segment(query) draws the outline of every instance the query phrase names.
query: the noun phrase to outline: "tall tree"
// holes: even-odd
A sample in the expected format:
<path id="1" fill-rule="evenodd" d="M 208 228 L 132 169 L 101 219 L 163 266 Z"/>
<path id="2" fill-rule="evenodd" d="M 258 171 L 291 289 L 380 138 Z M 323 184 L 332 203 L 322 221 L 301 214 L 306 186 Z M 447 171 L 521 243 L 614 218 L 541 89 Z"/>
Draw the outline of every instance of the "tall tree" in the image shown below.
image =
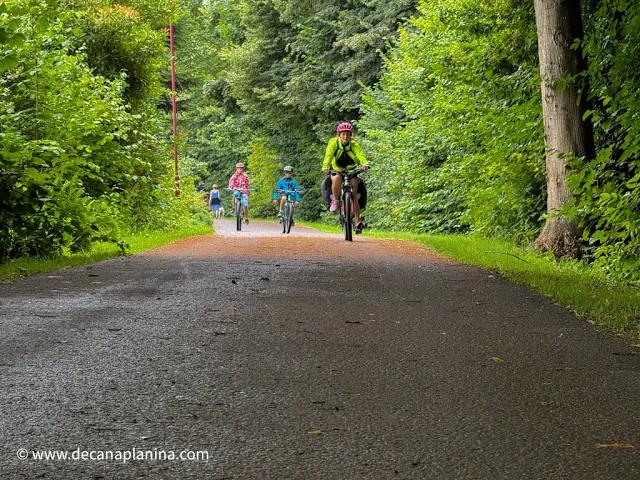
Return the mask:
<path id="1" fill-rule="evenodd" d="M 578 82 L 585 69 L 584 61 L 579 49 L 575 47 L 583 32 L 579 0 L 534 0 L 535 8 L 540 68 L 543 115 L 546 147 L 547 193 L 547 219 L 542 231 L 534 243 L 542 250 L 550 250 L 557 256 L 576 256 L 578 249 L 578 225 L 576 220 L 562 215 L 560 210 L 572 197 L 567 182 L 567 156 L 594 158 L 593 132 L 589 122 L 582 120 L 585 112 L 586 84 Z"/>
<path id="2" fill-rule="evenodd" d="M 205 128 L 191 135 L 188 141 L 203 139 L 200 146 L 215 145 L 210 139 L 251 148 L 249 170 L 266 165 L 275 165 L 274 176 L 284 164 L 293 164 L 299 180 L 308 187 L 318 180 L 324 143 L 339 120 L 356 120 L 359 116 L 359 99 L 364 87 L 373 85 L 379 77 L 382 53 L 403 19 L 415 10 L 416 0 L 399 0 L 395 2 L 380 0 L 356 0 L 345 2 L 334 0 L 238 0 L 234 2 L 214 2 L 230 15 L 214 18 L 212 23 L 220 26 L 235 16 L 242 34 L 220 50 L 225 68 L 212 69 L 213 80 L 206 85 L 211 99 L 220 108 L 218 118 L 211 117 Z M 317 194 L 317 188 L 310 188 L 299 213 L 310 219 L 319 215 L 321 202 L 310 197 Z M 248 135 L 230 135 L 224 131 L 239 125 L 232 120 L 241 120 L 242 124 L 252 124 Z M 228 106 L 241 108 L 241 112 L 229 111 Z M 198 150 L 209 155 L 204 148 Z"/>

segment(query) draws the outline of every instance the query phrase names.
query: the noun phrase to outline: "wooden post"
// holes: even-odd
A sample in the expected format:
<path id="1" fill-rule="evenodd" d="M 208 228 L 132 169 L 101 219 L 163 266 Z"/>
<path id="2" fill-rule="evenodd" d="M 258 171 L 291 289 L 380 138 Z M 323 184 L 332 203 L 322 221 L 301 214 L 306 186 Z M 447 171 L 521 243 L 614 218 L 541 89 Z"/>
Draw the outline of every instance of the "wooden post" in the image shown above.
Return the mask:
<path id="1" fill-rule="evenodd" d="M 171 78 L 172 100 L 172 116 L 173 138 L 173 146 L 175 193 L 176 197 L 180 197 L 180 185 L 179 166 L 178 151 L 177 128 L 177 106 L 176 83 L 175 60 L 174 22 L 172 17 L 170 25 L 170 41 L 171 63 Z"/>

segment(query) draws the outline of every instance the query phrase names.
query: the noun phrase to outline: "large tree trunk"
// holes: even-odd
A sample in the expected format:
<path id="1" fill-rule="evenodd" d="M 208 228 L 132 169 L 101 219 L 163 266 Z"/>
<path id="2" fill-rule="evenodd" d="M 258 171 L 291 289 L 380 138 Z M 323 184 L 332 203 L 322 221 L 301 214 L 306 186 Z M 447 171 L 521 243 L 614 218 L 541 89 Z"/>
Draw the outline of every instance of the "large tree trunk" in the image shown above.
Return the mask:
<path id="1" fill-rule="evenodd" d="M 551 250 L 557 256 L 576 256 L 578 252 L 578 237 L 579 233 L 576 221 L 559 215 L 559 210 L 572 197 L 566 181 L 567 156 L 593 157 L 593 132 L 590 124 L 582 120 L 584 110 L 583 105 L 586 98 L 586 83 L 581 87 L 581 104 L 578 99 L 579 87 L 574 75 L 584 70 L 585 66 L 580 51 L 570 48 L 575 40 L 582 37 L 582 24 L 579 0 L 534 0 L 538 40 L 542 101 L 546 150 L 547 192 L 547 209 L 548 217 L 542 231 L 534 243 L 540 250 Z"/>

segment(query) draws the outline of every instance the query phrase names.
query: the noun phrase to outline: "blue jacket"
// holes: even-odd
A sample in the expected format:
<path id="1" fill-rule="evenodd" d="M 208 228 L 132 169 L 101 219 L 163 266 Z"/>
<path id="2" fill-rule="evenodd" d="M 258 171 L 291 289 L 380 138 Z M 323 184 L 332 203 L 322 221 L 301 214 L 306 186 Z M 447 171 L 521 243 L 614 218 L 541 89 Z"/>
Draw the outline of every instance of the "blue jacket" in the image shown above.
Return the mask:
<path id="1" fill-rule="evenodd" d="M 296 192 L 301 188 L 297 181 L 293 178 L 289 178 L 283 177 L 276 183 L 275 190 L 288 190 L 295 191 L 294 199 L 296 202 L 300 202 L 301 198 L 300 194 Z M 276 191 L 273 196 L 274 201 L 275 200 L 279 199 L 282 194 Z"/>

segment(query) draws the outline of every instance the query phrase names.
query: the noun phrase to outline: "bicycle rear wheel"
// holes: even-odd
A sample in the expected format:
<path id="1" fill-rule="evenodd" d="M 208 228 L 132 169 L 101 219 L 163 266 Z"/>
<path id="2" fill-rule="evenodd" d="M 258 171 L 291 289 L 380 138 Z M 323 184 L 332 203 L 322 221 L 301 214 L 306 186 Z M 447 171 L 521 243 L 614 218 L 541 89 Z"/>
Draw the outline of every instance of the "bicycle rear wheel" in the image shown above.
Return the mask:
<path id="1" fill-rule="evenodd" d="M 351 194 L 350 192 L 345 192 L 344 195 L 343 211 L 344 215 L 344 235 L 346 241 L 352 241 L 353 223 L 352 215 Z"/>

